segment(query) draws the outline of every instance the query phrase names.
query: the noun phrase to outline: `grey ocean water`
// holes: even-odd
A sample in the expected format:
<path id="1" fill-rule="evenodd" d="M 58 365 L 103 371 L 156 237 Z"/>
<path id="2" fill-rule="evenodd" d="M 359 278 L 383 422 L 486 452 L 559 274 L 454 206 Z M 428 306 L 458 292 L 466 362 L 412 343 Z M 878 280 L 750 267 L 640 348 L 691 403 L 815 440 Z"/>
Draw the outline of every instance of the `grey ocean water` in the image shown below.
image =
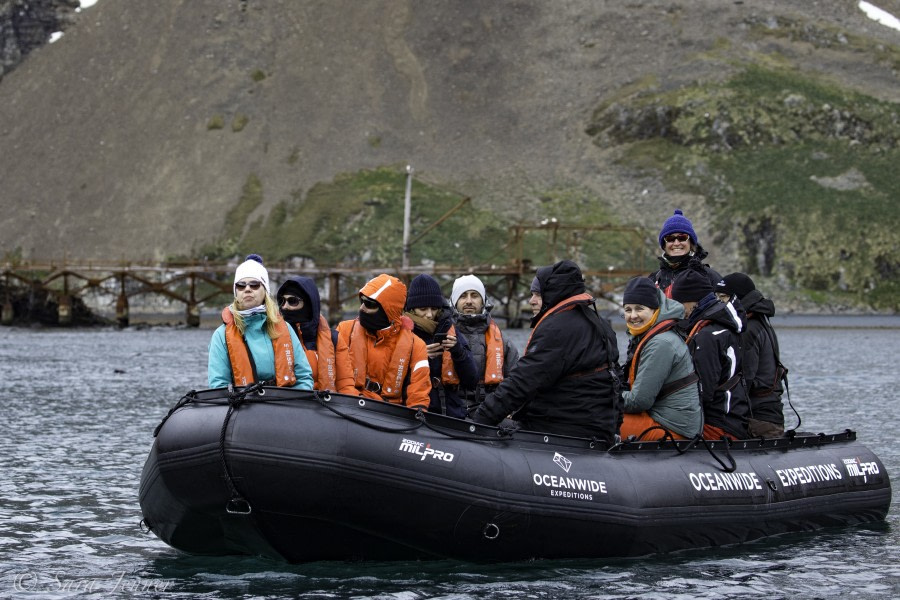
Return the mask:
<path id="1" fill-rule="evenodd" d="M 0 328 L 2 427 L 0 438 L 0 598 L 141 597 L 178 598 L 386 598 L 408 600 L 424 598 L 796 598 L 888 598 L 900 596 L 900 522 L 896 492 L 886 524 L 787 536 L 739 546 L 628 560 L 539 561 L 486 565 L 447 561 L 384 563 L 322 563 L 291 565 L 250 557 L 200 558 L 181 554 L 139 529 L 138 484 L 155 426 L 184 392 L 205 387 L 206 347 L 211 331 L 164 328 L 73 330 Z M 868 317 L 853 319 L 782 320 L 779 332 L 785 363 L 791 368 L 791 398 L 803 417 L 803 430 L 832 432 L 852 428 L 881 457 L 894 481 L 900 471 L 898 368 L 900 334 L 897 318 Z M 528 330 L 512 332 L 522 346 Z"/>

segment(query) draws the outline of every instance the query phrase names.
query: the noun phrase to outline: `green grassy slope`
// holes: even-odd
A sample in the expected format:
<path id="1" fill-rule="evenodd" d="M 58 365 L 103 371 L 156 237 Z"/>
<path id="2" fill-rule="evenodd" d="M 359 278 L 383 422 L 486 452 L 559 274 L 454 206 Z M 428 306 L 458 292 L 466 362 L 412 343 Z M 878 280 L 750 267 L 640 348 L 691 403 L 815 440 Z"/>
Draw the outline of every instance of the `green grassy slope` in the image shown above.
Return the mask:
<path id="1" fill-rule="evenodd" d="M 900 257 L 896 250 L 900 237 L 900 179 L 896 175 L 900 159 L 900 105 L 846 90 L 830 81 L 780 68 L 748 65 L 729 80 L 712 84 L 700 84 L 665 93 L 644 93 L 598 108 L 589 130 L 600 145 L 625 145 L 625 163 L 659 174 L 669 187 L 704 196 L 716 215 L 717 243 L 736 250 L 744 272 L 765 277 L 777 276 L 817 300 L 826 292 L 853 303 L 894 310 L 900 307 Z"/>

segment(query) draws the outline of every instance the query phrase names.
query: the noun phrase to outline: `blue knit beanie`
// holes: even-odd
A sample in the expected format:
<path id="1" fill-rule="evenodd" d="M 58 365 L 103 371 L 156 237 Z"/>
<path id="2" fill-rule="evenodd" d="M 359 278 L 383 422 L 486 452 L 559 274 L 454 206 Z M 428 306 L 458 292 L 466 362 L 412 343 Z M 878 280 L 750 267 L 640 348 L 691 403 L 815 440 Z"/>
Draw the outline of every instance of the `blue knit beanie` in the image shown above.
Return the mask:
<path id="1" fill-rule="evenodd" d="M 676 209 L 673 215 L 665 221 L 659 235 L 658 241 L 661 248 L 665 248 L 664 237 L 674 233 L 683 233 L 687 234 L 694 245 L 698 245 L 698 241 L 697 236 L 693 228 L 690 220 L 685 217 L 680 209 Z"/>
<path id="2" fill-rule="evenodd" d="M 432 307 L 433 308 L 442 308 L 444 305 L 444 300 L 439 283 L 432 276 L 425 274 L 420 274 L 411 281 L 408 289 L 406 305 L 407 309 Z"/>

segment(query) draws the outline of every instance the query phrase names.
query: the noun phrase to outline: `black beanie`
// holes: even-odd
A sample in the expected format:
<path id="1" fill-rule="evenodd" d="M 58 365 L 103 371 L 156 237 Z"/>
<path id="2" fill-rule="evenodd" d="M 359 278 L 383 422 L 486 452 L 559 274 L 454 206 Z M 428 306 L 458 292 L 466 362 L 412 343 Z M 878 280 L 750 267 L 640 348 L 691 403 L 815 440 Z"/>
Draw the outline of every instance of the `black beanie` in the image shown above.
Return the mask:
<path id="1" fill-rule="evenodd" d="M 671 292 L 671 297 L 678 302 L 697 302 L 714 291 L 706 273 L 693 269 L 689 269 L 676 277 L 672 285 Z"/>
<path id="2" fill-rule="evenodd" d="M 723 293 L 730 296 L 735 295 L 740 299 L 744 298 L 747 294 L 756 289 L 754 282 L 750 277 L 742 273 L 733 273 L 724 277 L 716 286 L 716 293 Z"/>
<path id="3" fill-rule="evenodd" d="M 638 304 L 653 309 L 659 308 L 659 301 L 658 290 L 654 283 L 646 277 L 641 276 L 630 279 L 627 284 L 623 294 L 623 304 Z"/>
<path id="4" fill-rule="evenodd" d="M 431 307 L 434 308 L 441 308 L 445 305 L 440 286 L 434 278 L 426 274 L 420 274 L 411 281 L 408 290 L 406 304 L 406 309 L 423 308 Z"/>

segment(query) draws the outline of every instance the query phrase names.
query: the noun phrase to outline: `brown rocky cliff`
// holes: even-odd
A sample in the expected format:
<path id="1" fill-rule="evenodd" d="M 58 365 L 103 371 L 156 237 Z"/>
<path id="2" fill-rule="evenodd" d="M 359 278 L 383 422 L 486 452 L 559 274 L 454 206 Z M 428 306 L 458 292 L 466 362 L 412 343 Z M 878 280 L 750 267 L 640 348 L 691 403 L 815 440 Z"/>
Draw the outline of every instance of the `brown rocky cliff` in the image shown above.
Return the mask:
<path id="1" fill-rule="evenodd" d="M 48 43 L 52 33 L 63 30 L 73 23 L 75 10 L 80 6 L 79 0 L 0 0 L 0 79 L 19 65 L 30 52 Z"/>
<path id="2" fill-rule="evenodd" d="M 704 211 L 702 200 L 670 192 L 615 165 L 614 154 L 595 145 L 585 131 L 597 105 L 646 80 L 665 90 L 699 79 L 723 78 L 732 68 L 725 52 L 710 54 L 724 40 L 740 52 L 782 53 L 808 71 L 824 72 L 848 86 L 888 100 L 897 100 L 897 68 L 818 49 L 801 40 L 757 41 L 746 26 L 747 18 L 776 20 L 784 15 L 896 45 L 899 33 L 869 20 L 852 0 L 668 1 L 525 0 L 504 2 L 447 1 L 439 2 L 334 0 L 330 2 L 208 0 L 137 2 L 102 1 L 79 14 L 60 41 L 36 50 L 0 83 L 0 253 L 18 253 L 27 258 L 55 257 L 148 259 L 187 254 L 222 231 L 225 212 L 235 204 L 250 173 L 262 180 L 265 200 L 253 216 L 266 215 L 272 206 L 342 172 L 411 161 L 418 171 L 473 196 L 474 202 L 508 216 L 521 214 L 539 188 L 556 183 L 580 185 L 609 202 L 617 212 L 654 227 L 677 205 L 692 209 L 702 232 Z M 897 0 L 879 3 L 898 15 Z"/>

